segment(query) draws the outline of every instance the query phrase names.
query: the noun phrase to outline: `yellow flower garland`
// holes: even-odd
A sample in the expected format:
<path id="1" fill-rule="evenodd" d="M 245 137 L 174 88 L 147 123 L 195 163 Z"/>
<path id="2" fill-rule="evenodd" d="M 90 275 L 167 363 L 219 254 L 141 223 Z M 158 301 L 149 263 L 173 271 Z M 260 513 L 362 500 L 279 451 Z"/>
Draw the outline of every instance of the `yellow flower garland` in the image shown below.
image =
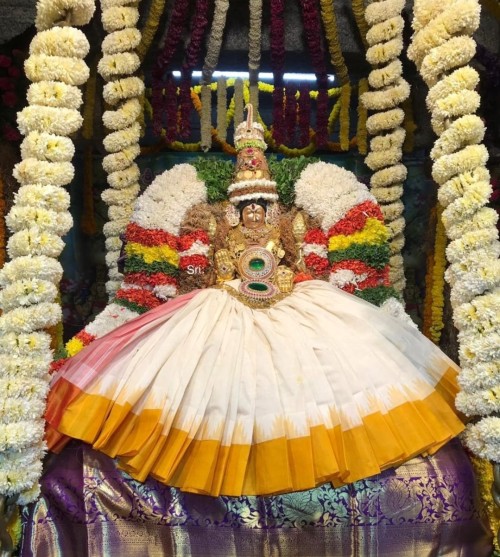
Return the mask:
<path id="1" fill-rule="evenodd" d="M 321 14 L 327 40 L 331 61 L 342 84 L 345 84 L 349 82 L 349 77 L 348 72 L 340 46 L 337 27 L 336 17 L 334 7 L 334 3 L 330 0 L 320 0 L 321 10 Z"/>
<path id="2" fill-rule="evenodd" d="M 365 5 L 364 0 L 352 0 L 352 9 L 353 13 L 358 29 L 360 33 L 363 44 L 366 50 L 368 48 L 368 44 L 366 39 L 366 35 L 368 31 L 368 25 L 364 16 L 365 9 Z"/>
<path id="3" fill-rule="evenodd" d="M 368 91 L 368 80 L 364 78 L 360 80 L 358 87 L 358 106 L 357 110 L 358 116 L 357 131 L 356 133 L 358 145 L 358 152 L 363 155 L 366 155 L 368 151 L 368 147 L 366 123 L 368 114 L 367 110 L 361 101 L 361 95 Z"/>
<path id="4" fill-rule="evenodd" d="M 6 205 L 5 201 L 4 188 L 4 182 L 0 174 L 0 268 L 2 268 L 5 262 L 6 250 L 6 238 L 5 217 Z"/>
<path id="5" fill-rule="evenodd" d="M 430 287 L 429 297 L 426 291 L 426 313 L 427 319 L 424 323 L 424 327 L 428 336 L 434 343 L 439 344 L 441 336 L 441 332 L 444 327 L 443 317 L 444 301 L 444 276 L 446 265 L 445 253 L 446 247 L 446 236 L 441 216 L 443 209 L 439 205 L 435 210 L 435 233 L 434 246 L 432 258 L 432 269 L 429 269 L 430 277 L 429 283 L 425 282 L 428 289 Z"/>
<path id="6" fill-rule="evenodd" d="M 351 93 L 351 87 L 350 83 L 345 83 L 342 87 L 340 98 L 340 129 L 339 136 L 341 149 L 344 151 L 349 151 L 349 141 L 350 121 L 349 116 Z"/>
<path id="7" fill-rule="evenodd" d="M 141 31 L 142 37 L 136 51 L 141 61 L 143 61 L 151 45 L 158 28 L 161 17 L 164 11 L 165 4 L 165 0 L 153 0 L 149 12 L 148 17 Z"/>

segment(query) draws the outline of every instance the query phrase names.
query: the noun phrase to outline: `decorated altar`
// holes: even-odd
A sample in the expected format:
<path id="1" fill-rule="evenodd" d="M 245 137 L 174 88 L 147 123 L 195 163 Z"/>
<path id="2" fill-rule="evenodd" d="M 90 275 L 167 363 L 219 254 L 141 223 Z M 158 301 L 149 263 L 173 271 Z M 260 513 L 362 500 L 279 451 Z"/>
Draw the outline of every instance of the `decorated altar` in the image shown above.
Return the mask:
<path id="1" fill-rule="evenodd" d="M 500 245 L 498 238 L 498 110 L 491 93 L 498 76 L 498 56 L 480 43 L 485 29 L 499 31 L 496 2 L 418 0 L 411 6 L 396 0 L 343 3 L 320 0 L 187 1 L 38 0 L 33 34 L 0 56 L 3 138 L 0 213 L 0 401 L 0 547 L 6 554 L 37 555 L 490 555 L 496 542 L 500 513 L 498 392 Z M 346 40 L 346 12 L 353 37 Z"/>

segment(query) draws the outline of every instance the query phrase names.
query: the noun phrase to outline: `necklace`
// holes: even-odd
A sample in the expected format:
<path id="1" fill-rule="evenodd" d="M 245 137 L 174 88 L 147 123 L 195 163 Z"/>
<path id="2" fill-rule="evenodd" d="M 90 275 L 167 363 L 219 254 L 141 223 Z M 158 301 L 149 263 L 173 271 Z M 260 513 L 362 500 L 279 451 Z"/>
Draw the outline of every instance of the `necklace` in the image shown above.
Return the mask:
<path id="1" fill-rule="evenodd" d="M 242 224 L 240 228 L 243 236 L 247 239 L 257 242 L 262 239 L 268 237 L 271 231 L 267 229 L 266 225 L 257 229 L 251 229 L 247 228 Z"/>

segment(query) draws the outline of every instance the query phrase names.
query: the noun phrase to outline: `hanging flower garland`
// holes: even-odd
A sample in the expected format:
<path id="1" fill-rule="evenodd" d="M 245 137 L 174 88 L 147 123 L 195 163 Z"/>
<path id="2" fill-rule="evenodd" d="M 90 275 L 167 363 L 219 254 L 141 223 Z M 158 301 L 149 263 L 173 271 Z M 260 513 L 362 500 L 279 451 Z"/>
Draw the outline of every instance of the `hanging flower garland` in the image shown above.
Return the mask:
<path id="1" fill-rule="evenodd" d="M 458 330 L 459 352 L 462 369 L 459 379 L 462 390 L 456 398 L 457 408 L 469 416 L 478 416 L 478 422 L 468 425 L 464 441 L 474 453 L 481 457 L 500 463 L 500 418 L 495 416 L 499 409 L 500 375 L 500 326 L 498 318 L 500 310 L 500 246 L 496 225 L 498 216 L 494 210 L 486 207 L 491 191 L 486 163 L 488 155 L 486 148 L 481 144 L 485 132 L 483 122 L 475 113 L 479 105 L 479 95 L 475 90 L 479 80 L 477 72 L 467 65 L 475 52 L 475 42 L 472 35 L 479 25 L 480 7 L 477 0 L 460 0 L 436 3 L 420 0 L 415 3 L 413 27 L 414 33 L 409 53 L 430 89 L 427 98 L 427 104 L 432 116 L 432 126 L 438 138 L 431 152 L 433 163 L 433 178 L 439 184 L 438 199 L 444 208 L 442 216 L 447 236 L 451 240 L 446 252 L 449 265 L 445 277 L 451 287 L 451 300 L 454 322 Z"/>
<path id="2" fill-rule="evenodd" d="M 430 222 L 434 225 L 435 233 L 433 250 L 428 259 L 428 266 L 426 280 L 426 286 L 423 330 L 424 334 L 436 344 L 440 344 L 441 332 L 444 327 L 443 315 L 444 305 L 444 295 L 446 260 L 445 256 L 446 244 L 446 236 L 442 220 L 442 208 L 438 206 L 432 210 Z"/>
<path id="3" fill-rule="evenodd" d="M 150 7 L 147 19 L 141 31 L 141 39 L 136 51 L 141 61 L 143 61 L 153 41 L 159 25 L 161 17 L 163 14 L 166 0 L 153 0 Z"/>
<path id="4" fill-rule="evenodd" d="M 361 96 L 361 101 L 366 109 L 375 112 L 367 120 L 367 128 L 370 135 L 374 136 L 370 143 L 370 152 L 365 159 L 365 163 L 374 173 L 371 178 L 371 190 L 380 205 L 391 235 L 391 257 L 390 262 L 392 283 L 397 291 L 402 292 L 405 285 L 403 262 L 401 250 L 404 245 L 404 233 L 405 223 L 403 215 L 404 208 L 401 198 L 403 190 L 402 185 L 408 172 L 402 161 L 402 148 L 405 137 L 405 130 L 401 125 L 405 114 L 400 106 L 409 95 L 410 89 L 408 84 L 402 76 L 402 64 L 399 57 L 403 48 L 403 35 L 404 21 L 401 15 L 405 0 L 377 0 L 366 7 L 365 16 L 370 27 L 366 37 L 369 47 L 366 53 L 366 58 L 373 68 L 368 77 L 369 84 L 372 89 Z"/>
<path id="5" fill-rule="evenodd" d="M 103 166 L 108 175 L 107 180 L 109 187 L 102 194 L 102 198 L 108 206 L 108 221 L 104 227 L 106 254 L 109 277 L 106 288 L 109 295 L 113 296 L 121 283 L 122 275 L 118 269 L 118 260 L 122 243 L 120 237 L 124 232 L 133 210 L 133 204 L 140 189 L 139 180 L 140 171 L 134 159 L 139 155 L 140 125 L 137 121 L 141 112 L 140 96 L 144 93 L 144 85 L 141 79 L 132 75 L 139 68 L 140 60 L 135 51 L 141 39 L 140 32 L 135 28 L 139 15 L 138 8 L 128 6 L 128 0 L 102 0 L 102 20 L 104 28 L 108 33 L 102 44 L 103 55 L 98 65 L 98 72 L 107 81 L 103 93 L 105 101 L 112 107 L 103 113 L 103 122 L 108 132 L 103 142 L 108 155 L 104 157 Z"/>
<path id="6" fill-rule="evenodd" d="M 285 30 L 284 19 L 284 0 L 271 0 L 271 20 L 270 39 L 271 63 L 275 87 L 273 93 L 273 138 L 278 145 L 284 143 L 284 93 L 283 80 L 285 57 L 284 34 Z"/>
<path id="7" fill-rule="evenodd" d="M 6 239 L 5 216 L 6 206 L 5 197 L 4 182 L 2 177 L 0 174 L 0 269 L 4 266 L 6 258 Z"/>
<path id="8" fill-rule="evenodd" d="M 190 31 L 190 40 L 182 66 L 182 78 L 179 95 L 180 112 L 179 135 L 182 139 L 187 139 L 190 135 L 191 130 L 190 121 L 190 116 L 192 107 L 191 96 L 192 71 L 198 62 L 205 33 L 208 23 L 208 17 L 211 4 L 211 0 L 197 0 Z"/>
<path id="9" fill-rule="evenodd" d="M 217 65 L 219 58 L 229 5 L 229 0 L 215 0 L 215 7 L 213 20 L 207 47 L 207 51 L 202 70 L 202 112 L 201 143 L 204 152 L 210 149 L 212 141 L 210 130 L 211 114 L 211 96 L 209 87 L 212 77 L 213 72 Z"/>
<path id="10" fill-rule="evenodd" d="M 14 175 L 21 185 L 12 208 L 5 221 L 12 234 L 7 247 L 11 259 L 0 272 L 0 305 L 3 311 L 0 321 L 0 367 L 2 374 L 0 395 L 0 496 L 18 496 L 18 503 L 25 504 L 35 499 L 39 492 L 38 480 L 42 469 L 42 458 L 45 452 L 43 415 L 48 387 L 48 370 L 52 359 L 50 335 L 45 331 L 61 320 L 61 309 L 57 301 L 58 285 L 63 271 L 57 260 L 64 246 L 62 238 L 72 226 L 72 219 L 68 210 L 69 196 L 64 187 L 71 182 L 74 172 L 71 162 L 74 152 L 73 142 L 67 137 L 81 126 L 82 118 L 78 110 L 82 102 L 82 96 L 77 86 L 85 83 L 90 71 L 83 60 L 90 48 L 84 33 L 71 26 L 87 24 L 96 8 L 92 0 L 56 2 L 40 0 L 37 5 L 36 23 L 38 32 L 30 46 L 30 54 L 25 67 L 27 76 L 33 82 L 28 93 L 29 106 L 18 114 L 19 129 L 25 137 L 21 147 L 22 161 L 15 167 Z"/>
<path id="11" fill-rule="evenodd" d="M 327 72 L 324 54 L 323 44 L 321 40 L 322 33 L 321 24 L 321 14 L 316 0 L 300 0 L 305 36 L 314 71 L 317 76 L 318 84 L 317 110 L 316 125 L 316 142 L 319 148 L 325 147 L 328 141 L 328 113 Z"/>
<path id="12" fill-rule="evenodd" d="M 366 155 L 368 151 L 366 122 L 368 115 L 366 108 L 361 100 L 363 94 L 368 91 L 368 80 L 364 78 L 358 82 L 358 102 L 357 113 L 358 117 L 357 124 L 357 130 L 356 134 L 357 140 L 358 152 L 363 155 Z"/>
<path id="13" fill-rule="evenodd" d="M 262 0 L 250 0 L 249 4 L 250 20 L 249 33 L 248 37 L 249 51 L 248 64 L 251 102 L 256 112 L 258 109 L 258 86 L 257 86 L 261 55 L 262 14 Z"/>

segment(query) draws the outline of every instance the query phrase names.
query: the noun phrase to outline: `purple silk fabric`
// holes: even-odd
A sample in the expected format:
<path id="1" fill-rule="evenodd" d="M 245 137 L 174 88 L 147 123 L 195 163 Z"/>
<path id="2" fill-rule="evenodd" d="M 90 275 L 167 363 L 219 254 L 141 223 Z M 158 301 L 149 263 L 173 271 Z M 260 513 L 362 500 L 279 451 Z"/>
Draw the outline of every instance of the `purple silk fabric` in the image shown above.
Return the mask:
<path id="1" fill-rule="evenodd" d="M 389 470 L 375 477 L 336 489 L 327 484 L 309 491 L 268 497 L 211 497 L 184 493 L 150 479 L 142 484 L 117 469 L 112 460 L 82 444 L 74 443 L 50 461 L 42 481 L 42 497 L 26 514 L 21 556 L 26 557 L 74 557 L 217 556 L 354 556 L 373 557 L 437 556 L 484 557 L 491 555 L 491 537 L 485 520 L 480 516 L 472 467 L 459 442 L 454 440 L 432 457 L 416 458 L 394 470 Z"/>

